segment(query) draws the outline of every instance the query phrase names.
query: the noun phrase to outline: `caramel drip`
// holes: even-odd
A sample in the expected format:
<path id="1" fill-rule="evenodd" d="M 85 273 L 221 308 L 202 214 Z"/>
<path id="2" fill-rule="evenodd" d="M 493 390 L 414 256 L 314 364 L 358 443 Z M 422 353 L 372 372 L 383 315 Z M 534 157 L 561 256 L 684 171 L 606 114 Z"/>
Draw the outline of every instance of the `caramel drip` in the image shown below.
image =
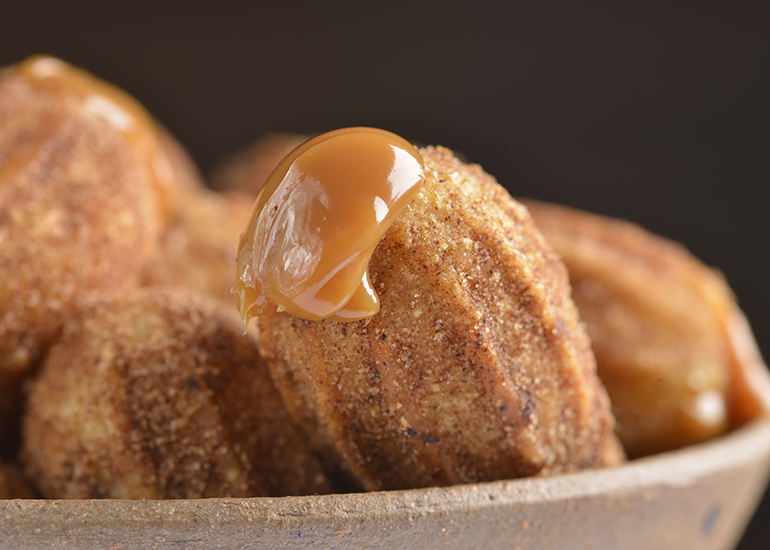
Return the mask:
<path id="1" fill-rule="evenodd" d="M 328 319 L 350 321 L 373 316 L 379 309 L 379 299 L 369 280 L 368 265 L 372 253 L 386 231 L 420 188 L 423 178 L 423 161 L 418 151 L 406 140 L 383 130 L 368 128 L 346 128 L 321 135 L 302 144 L 285 158 L 271 175 L 257 199 L 250 222 L 240 239 L 237 262 L 237 281 L 233 289 L 245 326 L 251 317 L 281 310 L 308 320 Z"/>
<path id="2" fill-rule="evenodd" d="M 121 133 L 132 147 L 141 152 L 148 163 L 155 182 L 165 203 L 164 208 L 168 210 L 169 195 L 172 188 L 173 171 L 161 145 L 159 130 L 155 121 L 139 102 L 122 90 L 88 73 L 54 57 L 44 56 L 33 56 L 7 69 L 27 81 L 30 85 L 51 95 L 63 104 L 72 106 L 73 111 L 96 117 L 106 122 Z"/>

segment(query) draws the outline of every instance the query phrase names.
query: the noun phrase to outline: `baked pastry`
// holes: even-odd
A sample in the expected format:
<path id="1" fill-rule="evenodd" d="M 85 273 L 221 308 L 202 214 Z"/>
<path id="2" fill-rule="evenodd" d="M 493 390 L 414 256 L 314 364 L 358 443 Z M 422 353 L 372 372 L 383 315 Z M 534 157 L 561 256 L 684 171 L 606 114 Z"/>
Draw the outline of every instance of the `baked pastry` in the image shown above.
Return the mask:
<path id="1" fill-rule="evenodd" d="M 158 123 L 159 141 L 164 153 L 168 160 L 171 171 L 171 177 L 169 193 L 172 202 L 179 198 L 205 190 L 208 186 L 199 168 L 186 149 L 167 128 Z"/>
<path id="2" fill-rule="evenodd" d="M 597 361 L 599 374 L 610 396 L 620 439 L 630 456 L 640 456 L 673 449 L 706 440 L 724 433 L 730 427 L 729 400 L 731 353 L 728 325 L 737 308 L 732 294 L 721 275 L 695 258 L 681 245 L 654 235 L 634 224 L 551 204 L 525 200 L 537 227 L 567 266 L 573 291 L 572 296 L 587 327 Z"/>
<path id="3" fill-rule="evenodd" d="M 309 139 L 311 135 L 282 133 L 270 133 L 262 136 L 249 146 L 227 158 L 215 167 L 208 178 L 212 188 L 221 191 L 237 191 L 256 197 L 275 168 L 291 151 Z"/>
<path id="4" fill-rule="evenodd" d="M 242 335 L 237 314 L 215 301 L 185 289 L 154 288 L 96 297 L 79 316 L 68 323 L 31 386 L 29 402 L 23 421 L 23 445 L 21 455 L 28 472 L 46 498 L 116 498 L 139 499 L 268 496 L 330 492 L 330 486 L 289 417 L 251 335 Z"/>
<path id="5" fill-rule="evenodd" d="M 141 264 L 152 254 L 165 223 L 171 171 L 152 119 L 137 102 L 124 93 L 86 73 L 51 57 L 36 57 L 0 71 L 0 384 L 0 438 L 16 422 L 20 408 L 21 383 L 89 291 L 119 289 L 136 283 Z"/>
<path id="6" fill-rule="evenodd" d="M 36 498 L 36 494 L 33 488 L 28 481 L 24 478 L 23 471 L 15 464 L 0 461 L 0 499 L 27 499 Z"/>
<path id="7" fill-rule="evenodd" d="M 606 394 L 597 377 L 590 344 L 570 298 L 566 269 L 535 229 L 526 210 L 478 166 L 461 163 L 447 149 L 428 147 L 420 151 L 424 164 L 424 181 L 373 251 L 368 266 L 371 287 L 379 296 L 379 313 L 359 321 L 307 320 L 266 306 L 257 319 L 262 352 L 294 418 L 333 476 L 370 491 L 483 481 L 532 475 L 545 475 L 616 464 L 623 460 L 623 453 L 613 433 L 614 424 Z M 261 195 L 255 213 L 261 208 L 277 217 L 273 227 L 281 226 L 281 209 L 286 190 L 278 186 L 272 203 Z M 299 150 L 275 171 L 280 174 L 302 173 L 304 169 L 291 167 L 305 152 Z M 246 267 L 239 257 L 241 283 L 257 271 L 256 263 Z M 255 297 L 241 296 L 242 311 L 248 310 Z M 261 225 L 253 222 L 243 239 L 250 243 L 250 230 Z M 242 241 L 242 252 L 259 256 Z M 313 152 L 312 143 L 300 149 Z"/>
<path id="8" fill-rule="evenodd" d="M 235 302 L 230 292 L 233 282 L 232 267 L 236 258 L 238 237 L 250 218 L 254 198 L 248 192 L 234 189 L 216 193 L 208 188 L 197 166 L 183 146 L 166 130 L 161 127 L 161 142 L 171 164 L 173 175 L 172 199 L 170 206 L 170 217 L 167 228 L 160 239 L 160 246 L 143 267 L 140 279 L 141 286 L 182 286 L 218 299 L 230 306 Z M 259 148 L 264 153 L 270 152 L 271 148 Z"/>
<path id="9" fill-rule="evenodd" d="M 139 282 L 145 286 L 172 285 L 185 287 L 218 299 L 232 308 L 234 300 L 230 292 L 233 282 L 233 268 L 236 258 L 238 237 L 249 219 L 254 199 L 241 193 L 231 192 L 221 194 L 209 190 L 201 189 L 194 192 L 183 193 L 174 201 L 168 229 L 161 238 L 160 247 L 144 266 Z"/>

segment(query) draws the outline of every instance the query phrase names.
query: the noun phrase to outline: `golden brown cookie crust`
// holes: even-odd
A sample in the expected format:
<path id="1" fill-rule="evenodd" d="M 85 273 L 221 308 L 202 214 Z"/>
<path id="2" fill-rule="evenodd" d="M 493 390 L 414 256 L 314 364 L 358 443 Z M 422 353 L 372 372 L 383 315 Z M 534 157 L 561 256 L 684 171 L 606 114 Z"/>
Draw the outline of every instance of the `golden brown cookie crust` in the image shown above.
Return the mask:
<path id="1" fill-rule="evenodd" d="M 13 69 L 0 70 L 0 381 L 0 434 L 5 431 L 4 420 L 16 420 L 20 404 L 20 386 L 25 375 L 39 360 L 66 320 L 75 314 L 79 304 L 91 291 L 124 288 L 136 281 L 140 266 L 154 249 L 165 222 L 162 193 L 151 162 L 142 151 L 137 151 L 123 133 L 106 120 L 85 108 L 81 102 L 64 99 L 46 89 L 33 86 Z"/>
<path id="2" fill-rule="evenodd" d="M 161 240 L 161 246 L 148 261 L 142 271 L 140 281 L 143 286 L 173 285 L 188 288 L 215 298 L 232 307 L 236 304 L 230 291 L 235 281 L 234 268 L 237 252 L 238 239 L 243 228 L 248 224 L 253 204 L 253 199 L 241 193 L 232 192 L 221 194 L 206 190 L 200 190 L 179 196 L 172 207 L 172 215 L 169 227 Z"/>
<path id="3" fill-rule="evenodd" d="M 281 313 L 259 318 L 262 351 L 292 413 L 331 472 L 352 478 L 368 490 L 391 489 L 482 481 L 538 474 L 545 475 L 619 463 L 623 455 L 614 436 L 609 401 L 595 374 L 595 365 L 586 334 L 570 299 L 566 270 L 535 229 L 527 212 L 478 166 L 463 164 L 445 148 L 421 149 L 426 165 L 426 184 L 378 245 L 369 266 L 372 282 L 381 299 L 381 312 L 368 320 L 350 323 L 304 321 Z"/>
<path id="4" fill-rule="evenodd" d="M 237 314 L 202 296 L 179 289 L 153 289 L 97 298 L 83 313 L 81 318 L 68 324 L 59 342 L 54 346 L 33 385 L 23 426 L 23 457 L 30 474 L 47 498 L 177 498 L 273 496 L 327 492 L 331 490 L 315 458 L 309 454 L 284 408 L 252 337 L 242 335 Z"/>
<path id="5" fill-rule="evenodd" d="M 653 234 L 634 224 L 557 205 L 525 200 L 539 230 L 568 266 L 575 301 L 588 330 L 597 360 L 599 374 L 608 390 L 618 424 L 618 434 L 628 453 L 637 456 L 669 450 L 715 437 L 727 430 L 730 424 L 726 401 L 730 358 L 728 323 L 736 307 L 732 294 L 722 276 L 692 256 L 683 246 Z"/>

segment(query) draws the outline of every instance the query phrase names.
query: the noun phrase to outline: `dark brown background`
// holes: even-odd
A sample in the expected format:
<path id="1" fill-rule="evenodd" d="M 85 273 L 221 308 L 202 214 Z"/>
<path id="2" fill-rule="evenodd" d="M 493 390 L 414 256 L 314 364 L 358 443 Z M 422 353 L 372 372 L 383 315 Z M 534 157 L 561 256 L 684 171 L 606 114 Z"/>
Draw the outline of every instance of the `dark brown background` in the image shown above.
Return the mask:
<path id="1" fill-rule="evenodd" d="M 770 176 L 770 2 L 649 4 L 593 3 L 589 6 L 562 5 L 466 2 L 464 8 L 412 3 L 222 1 L 207 7 L 183 1 L 134 1 L 120 6 L 83 0 L 67 2 L 4 2 L 0 10 L 0 66 L 36 53 L 50 53 L 85 68 L 133 93 L 181 139 L 204 169 L 266 131 L 316 132 L 351 125 L 379 126 L 420 141 L 452 146 L 496 176 L 513 194 L 542 198 L 636 221 L 656 232 L 685 243 L 696 255 L 725 272 L 753 326 L 766 357 L 770 352 L 770 216 L 767 211 Z M 740 548 L 766 549 L 770 540 L 770 498 L 766 497 Z"/>

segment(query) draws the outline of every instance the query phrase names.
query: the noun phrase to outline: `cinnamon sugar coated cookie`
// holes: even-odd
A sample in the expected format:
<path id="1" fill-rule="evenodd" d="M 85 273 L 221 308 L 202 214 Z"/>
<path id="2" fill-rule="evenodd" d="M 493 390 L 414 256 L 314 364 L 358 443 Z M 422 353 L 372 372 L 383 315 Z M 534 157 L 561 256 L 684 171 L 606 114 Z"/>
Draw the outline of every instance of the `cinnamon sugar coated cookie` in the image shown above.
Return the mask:
<path id="1" fill-rule="evenodd" d="M 587 326 L 597 360 L 599 374 L 609 393 L 618 425 L 618 434 L 629 455 L 640 456 L 673 449 L 706 440 L 724 433 L 730 426 L 728 403 L 731 355 L 728 326 L 737 307 L 731 291 L 721 275 L 692 256 L 683 246 L 653 234 L 634 224 L 561 206 L 528 200 L 527 204 L 538 228 L 565 262 L 569 270 L 574 299 Z"/>
<path id="2" fill-rule="evenodd" d="M 0 71 L 0 275 L 0 435 L 17 419 L 20 406 L 20 389 L 23 378 L 34 367 L 63 326 L 91 291 L 126 288 L 137 280 L 140 267 L 153 250 L 166 222 L 166 191 L 172 173 L 150 117 L 132 98 L 107 84 L 54 58 L 38 57 Z"/>
<path id="3" fill-rule="evenodd" d="M 356 322 L 308 321 L 279 312 L 257 318 L 263 353 L 294 417 L 330 472 L 368 490 L 391 489 L 483 481 L 533 475 L 547 475 L 621 463 L 624 455 L 614 435 L 609 400 L 596 375 L 590 343 L 571 300 L 566 269 L 537 232 L 525 208 L 511 199 L 505 190 L 477 166 L 461 163 L 446 148 L 422 148 L 427 181 L 378 244 L 368 266 L 372 285 L 380 297 L 381 310 L 371 318 Z"/>
<path id="4" fill-rule="evenodd" d="M 69 323 L 34 381 L 24 422 L 22 457 L 31 476 L 47 498 L 178 498 L 270 496 L 327 492 L 331 489 L 315 458 L 305 449 L 303 438 L 292 424 L 251 336 L 243 336 L 237 315 L 216 302 L 181 289 L 149 289 L 95 299 L 78 318 Z"/>

